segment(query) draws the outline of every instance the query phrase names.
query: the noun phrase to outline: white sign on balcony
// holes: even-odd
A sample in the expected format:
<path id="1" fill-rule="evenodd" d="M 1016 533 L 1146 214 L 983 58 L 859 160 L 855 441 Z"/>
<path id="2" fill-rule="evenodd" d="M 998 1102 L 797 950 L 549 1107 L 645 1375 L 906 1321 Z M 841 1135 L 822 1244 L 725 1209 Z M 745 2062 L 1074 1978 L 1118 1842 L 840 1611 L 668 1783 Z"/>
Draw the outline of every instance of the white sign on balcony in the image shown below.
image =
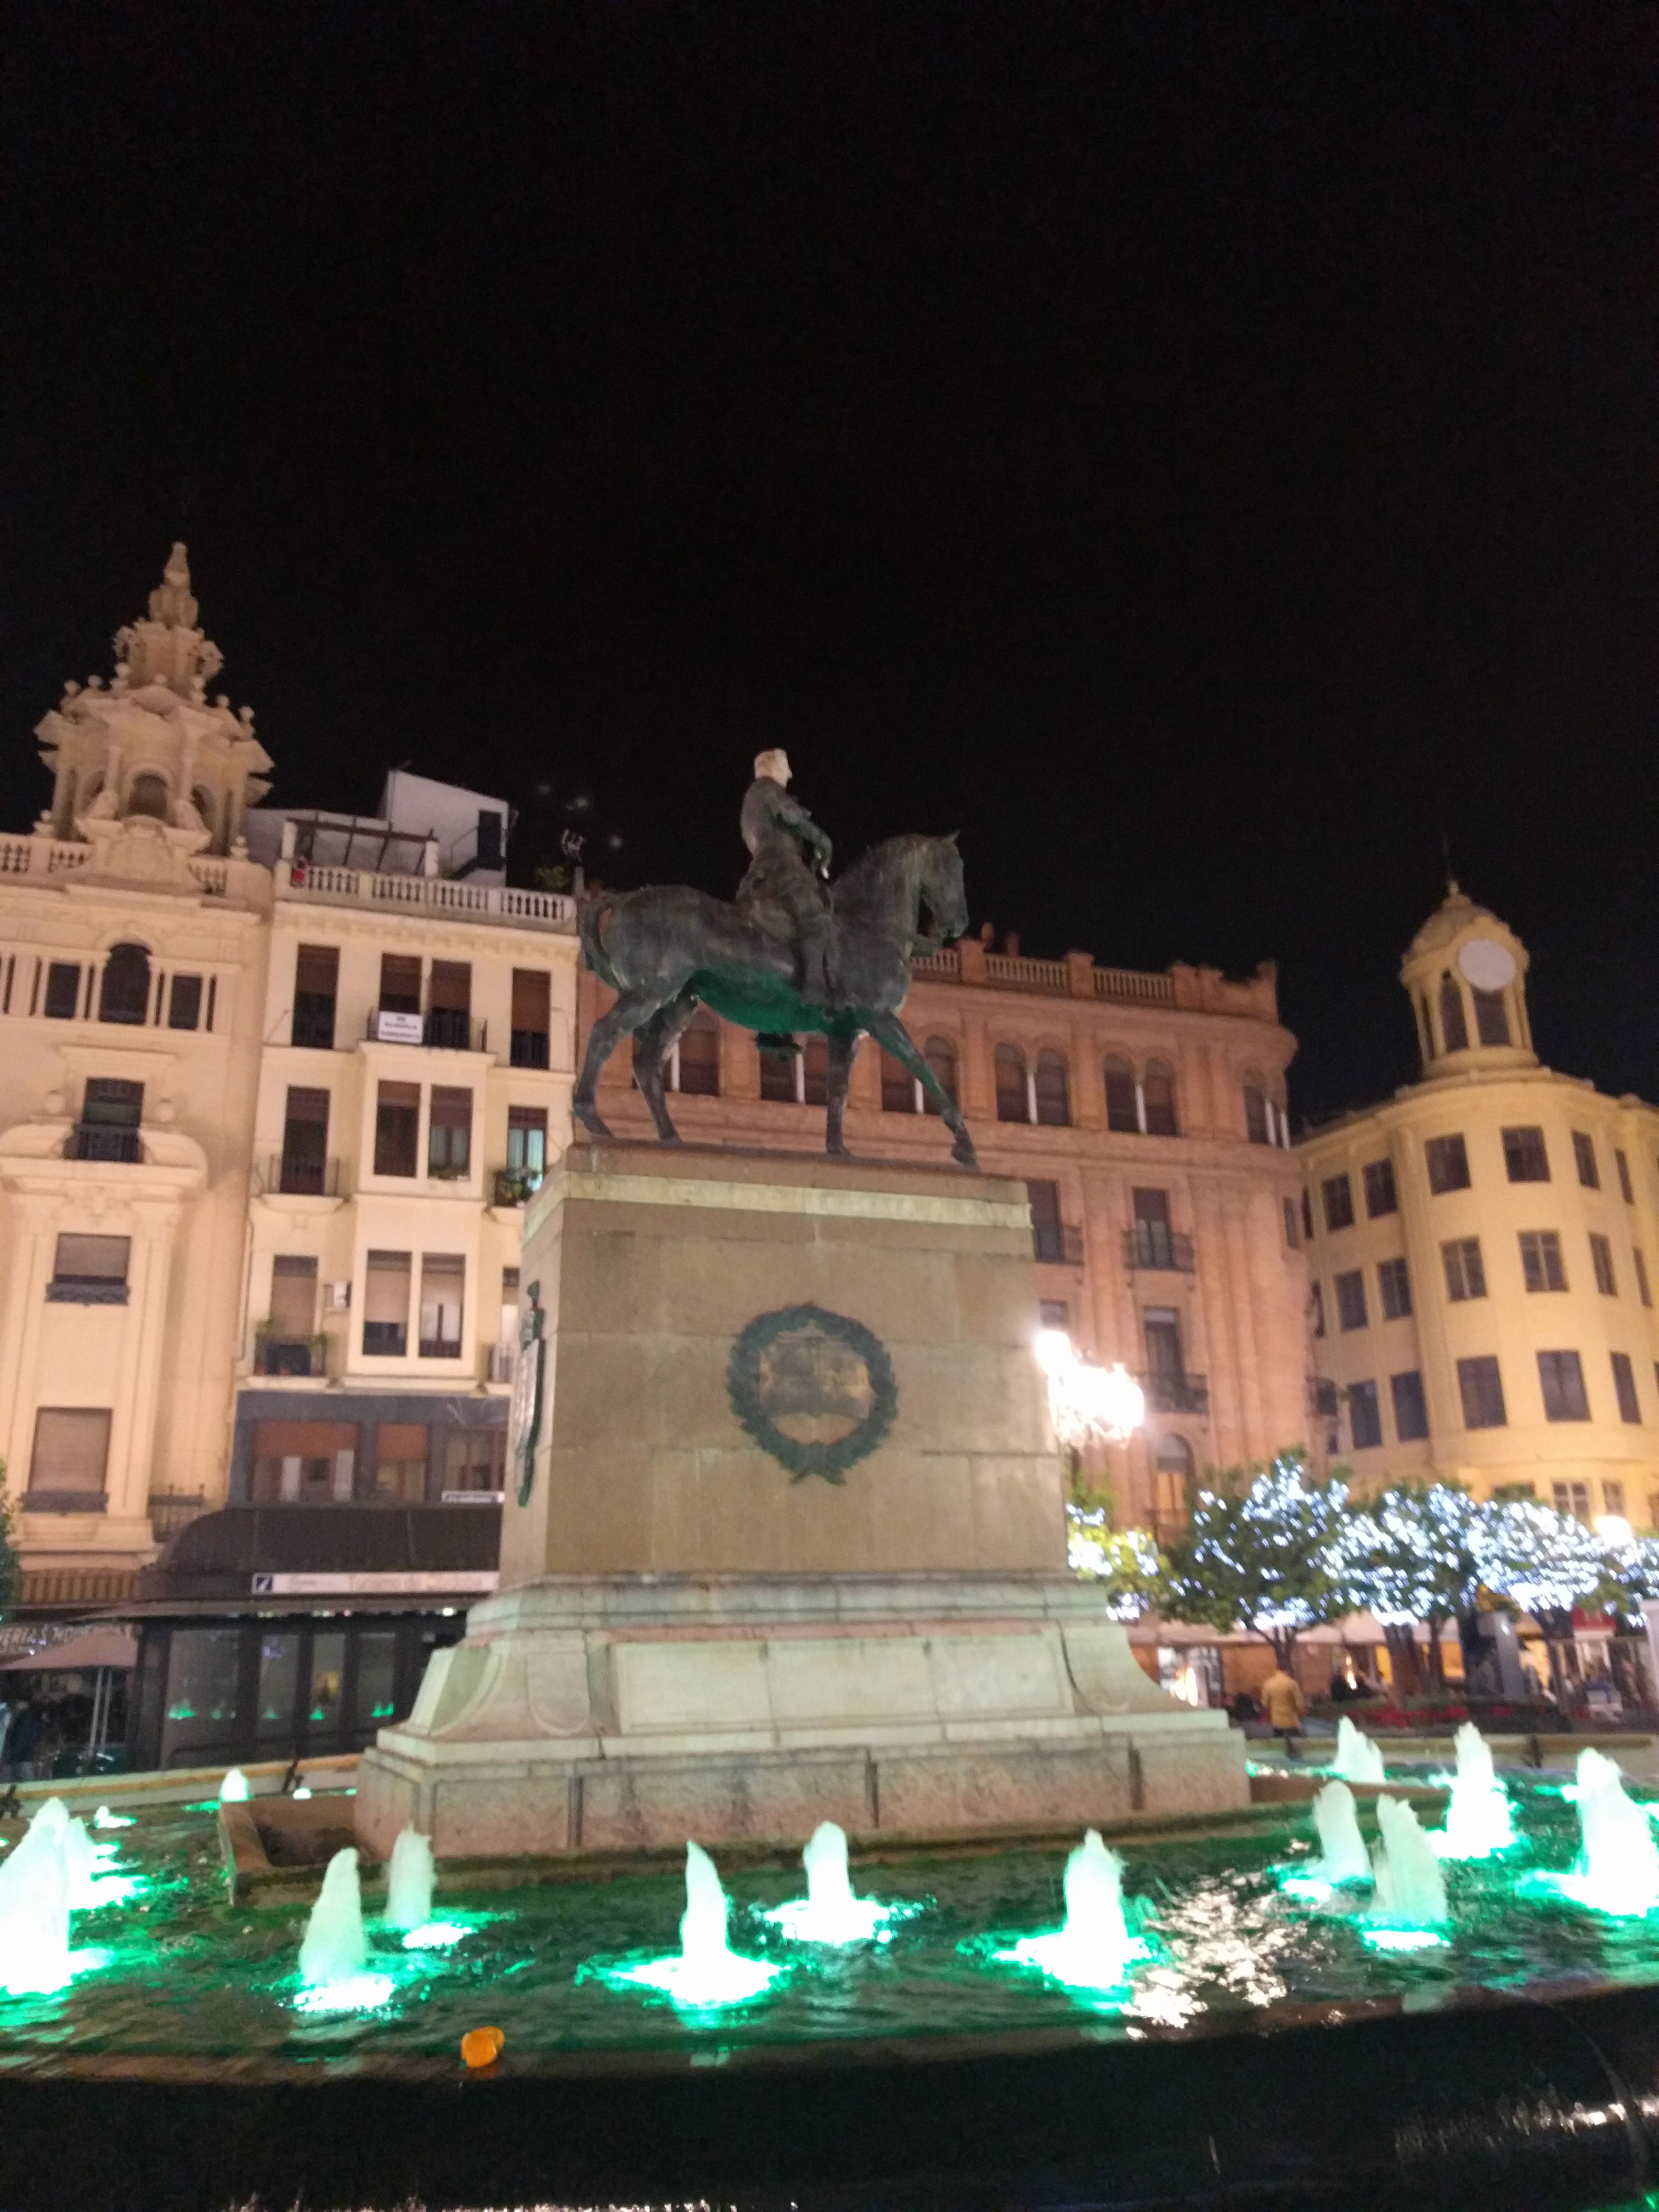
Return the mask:
<path id="1" fill-rule="evenodd" d="M 377 1010 L 374 1021 L 374 1034 L 377 1041 L 387 1043 L 420 1045 L 423 1039 L 423 1024 L 422 1015 L 413 1012 L 383 1010 Z"/>

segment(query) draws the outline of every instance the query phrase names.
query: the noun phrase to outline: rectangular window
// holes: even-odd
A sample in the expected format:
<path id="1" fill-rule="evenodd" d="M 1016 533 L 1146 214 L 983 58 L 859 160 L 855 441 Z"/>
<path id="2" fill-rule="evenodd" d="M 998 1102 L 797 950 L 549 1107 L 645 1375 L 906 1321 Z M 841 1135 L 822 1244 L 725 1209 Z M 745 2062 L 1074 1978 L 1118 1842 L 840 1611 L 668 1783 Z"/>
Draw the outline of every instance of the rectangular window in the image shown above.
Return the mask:
<path id="1" fill-rule="evenodd" d="M 420 957 L 383 953 L 381 957 L 379 1004 L 381 1011 L 417 1014 L 421 1013 L 422 963 Z"/>
<path id="2" fill-rule="evenodd" d="M 89 1077 L 85 1084 L 80 1123 L 72 1140 L 71 1157 L 84 1159 L 136 1164 L 142 1160 L 141 1128 L 144 1085 L 120 1079 Z"/>
<path id="3" fill-rule="evenodd" d="M 1498 1363 L 1495 1357 L 1483 1356 L 1457 1361 L 1458 1380 L 1465 1425 L 1470 1429 L 1506 1426 L 1506 1413 Z"/>
<path id="4" fill-rule="evenodd" d="M 1590 1498 L 1589 1485 L 1583 1481 L 1564 1481 L 1554 1482 L 1552 1486 L 1553 1502 L 1557 1510 L 1588 1522 L 1590 1513 Z"/>
<path id="5" fill-rule="evenodd" d="M 239 1676 L 241 1631 L 239 1626 L 228 1628 L 173 1628 L 169 1639 L 161 1757 L 163 1767 L 194 1763 L 194 1756 L 210 1751 L 228 1757 L 238 1739 Z"/>
<path id="6" fill-rule="evenodd" d="M 763 1047 L 758 1051 L 761 1097 L 772 1103 L 795 1103 L 795 1069 L 799 1055 L 796 1051 Z M 887 1081 L 884 1066 L 884 1086 Z M 908 1110 L 908 1105 L 898 1110 Z"/>
<path id="7" fill-rule="evenodd" d="M 261 1420 L 253 1425 L 252 1497 L 253 1503 L 351 1503 L 359 1433 L 355 1423 L 294 1420 Z"/>
<path id="8" fill-rule="evenodd" d="M 1520 1231 L 1519 1240 L 1525 1287 L 1528 1292 L 1565 1291 L 1566 1286 L 1559 1234 L 1553 1231 Z"/>
<path id="9" fill-rule="evenodd" d="M 422 1358 L 457 1358 L 462 1352 L 462 1315 L 465 1275 L 465 1255 L 426 1254 L 422 1258 L 421 1292 L 419 1351 Z"/>
<path id="10" fill-rule="evenodd" d="M 372 1249 L 368 1253 L 363 1314 L 363 1352 L 366 1356 L 406 1356 L 412 1257 L 409 1253 Z"/>
<path id="11" fill-rule="evenodd" d="M 1366 1164 L 1363 1170 L 1367 1217 L 1376 1218 L 1395 1214 L 1399 1207 L 1392 1159 L 1385 1158 Z"/>
<path id="12" fill-rule="evenodd" d="M 1352 1224 L 1355 1218 L 1350 1179 L 1346 1173 L 1325 1180 L 1322 1186 L 1322 1205 L 1327 1231 L 1335 1231 Z"/>
<path id="13" fill-rule="evenodd" d="M 296 1047 L 332 1049 L 334 1040 L 337 992 L 338 947 L 301 945 L 298 947 L 295 998 L 290 1042 Z"/>
<path id="14" fill-rule="evenodd" d="M 677 1048 L 679 1091 L 686 1095 L 718 1096 L 720 1092 L 720 1032 L 715 1018 L 701 1009 L 681 1035 Z"/>
<path id="15" fill-rule="evenodd" d="M 1383 1441 L 1377 1389 L 1375 1381 L 1355 1382 L 1348 1387 L 1352 1446 L 1355 1450 L 1379 1447 Z"/>
<path id="16" fill-rule="evenodd" d="M 1438 1194 L 1470 1187 L 1470 1176 L 1464 1137 L 1460 1133 L 1428 1139 L 1424 1147 L 1430 1193 Z"/>
<path id="17" fill-rule="evenodd" d="M 1613 1256 L 1609 1240 L 1602 1235 L 1591 1231 L 1589 1239 L 1595 1277 L 1598 1290 L 1601 1294 L 1612 1297 L 1617 1296 Z"/>
<path id="18" fill-rule="evenodd" d="M 1247 1084 L 1243 1087 L 1247 1140 L 1251 1143 L 1266 1146 L 1273 1141 L 1267 1117 L 1267 1101 L 1264 1092 L 1257 1085 Z"/>
<path id="19" fill-rule="evenodd" d="M 501 1496 L 505 1488 L 507 1431 L 503 1426 L 486 1429 L 450 1429 L 445 1439 L 444 1497 L 448 1498 L 454 1494 Z"/>
<path id="20" fill-rule="evenodd" d="M 172 977 L 169 988 L 167 1024 L 172 1030 L 194 1031 L 199 1027 L 204 981 L 200 975 L 176 974 Z"/>
<path id="21" fill-rule="evenodd" d="M 1298 1217 L 1295 1201 L 1287 1195 L 1283 1200 L 1283 1215 L 1285 1242 L 1288 1248 L 1293 1249 L 1299 1249 L 1300 1238 Z"/>
<path id="22" fill-rule="evenodd" d="M 374 1172 L 380 1176 L 412 1177 L 416 1175 L 420 1101 L 418 1085 L 382 1081 L 378 1086 L 374 1146 Z"/>
<path id="23" fill-rule="evenodd" d="M 1441 1246 L 1449 1299 L 1455 1302 L 1485 1297 L 1487 1293 L 1479 1238 L 1467 1238 L 1449 1241 Z"/>
<path id="24" fill-rule="evenodd" d="M 376 1430 L 374 1487 L 374 1496 L 411 1505 L 425 1502 L 429 1439 L 426 1424 L 383 1421 Z"/>
<path id="25" fill-rule="evenodd" d="M 547 1120 L 545 1109 L 509 1106 L 507 1139 L 507 1172 L 526 1194 L 538 1188 L 547 1165 Z"/>
<path id="26" fill-rule="evenodd" d="M 1382 1314 L 1385 1319 L 1397 1319 L 1409 1316 L 1413 1310 L 1408 1269 L 1405 1258 L 1394 1258 L 1378 1263 L 1378 1278 Z"/>
<path id="27" fill-rule="evenodd" d="M 314 1746 L 319 1739 L 337 1731 L 341 1723 L 346 1638 L 343 1631 L 314 1629 L 313 1634 L 311 1669 L 306 1709 L 306 1719 L 309 1742 Z"/>
<path id="28" fill-rule="evenodd" d="M 425 1035 L 427 1043 L 433 1048 L 462 1050 L 469 1049 L 471 1035 L 471 963 L 434 959 L 431 964 Z"/>
<path id="29" fill-rule="evenodd" d="M 1364 1328 L 1367 1326 L 1368 1319 L 1363 1271 L 1357 1269 L 1336 1274 L 1334 1283 L 1340 1328 L 1345 1332 Z"/>
<path id="30" fill-rule="evenodd" d="M 1616 1400 L 1621 1420 L 1627 1424 L 1640 1425 L 1641 1416 L 1632 1361 L 1627 1354 L 1614 1350 L 1610 1355 Z"/>
<path id="31" fill-rule="evenodd" d="M 1068 1303 L 1063 1300 L 1042 1299 L 1039 1304 L 1039 1318 L 1042 1328 L 1069 1331 L 1070 1321 Z"/>
<path id="32" fill-rule="evenodd" d="M 1425 1438 L 1430 1434 L 1425 1397 L 1420 1371 L 1411 1370 L 1392 1376 L 1390 1384 L 1396 1436 L 1401 1443 Z"/>
<path id="33" fill-rule="evenodd" d="M 1506 1173 L 1510 1182 L 1540 1182 L 1551 1180 L 1542 1127 L 1528 1126 L 1504 1128 L 1501 1133 Z"/>
<path id="34" fill-rule="evenodd" d="M 1322 1285 L 1317 1279 L 1310 1284 L 1310 1303 L 1313 1319 L 1313 1334 L 1316 1339 L 1322 1339 L 1327 1332 L 1325 1309 Z"/>
<path id="35" fill-rule="evenodd" d="M 287 1744 L 295 1732 L 300 1638 L 298 1631 L 264 1631 L 260 1637 L 257 1698 L 256 1736 L 264 1741 Z"/>
<path id="36" fill-rule="evenodd" d="M 315 1256 L 283 1255 L 274 1258 L 270 1297 L 270 1332 L 272 1338 L 284 1343 L 302 1344 L 313 1334 L 315 1322 L 318 1264 Z M 308 1366 L 297 1371 L 309 1372 Z"/>
<path id="37" fill-rule="evenodd" d="M 511 981 L 510 1060 L 513 1066 L 546 1069 L 550 1064 L 550 979 L 547 971 L 514 969 Z"/>
<path id="38" fill-rule="evenodd" d="M 1053 1180 L 1028 1180 L 1025 1186 L 1031 1212 L 1034 1258 L 1042 1264 L 1064 1264 L 1066 1259 L 1065 1227 L 1061 1221 L 1058 1186 Z"/>
<path id="39" fill-rule="evenodd" d="M 1304 1188 L 1300 1197 L 1300 1212 L 1304 1239 L 1310 1243 L 1314 1236 L 1314 1225 L 1310 1194 Z"/>
<path id="40" fill-rule="evenodd" d="M 1504 997 L 1501 991 L 1488 991 L 1472 987 L 1478 1042 L 1484 1046 L 1508 1046 L 1510 1041 Z"/>
<path id="41" fill-rule="evenodd" d="M 1143 1321 L 1150 1376 L 1167 1382 L 1184 1382 L 1185 1373 L 1179 1314 L 1175 1309 L 1149 1308 L 1144 1310 Z"/>
<path id="42" fill-rule="evenodd" d="M 1632 1255 L 1633 1268 L 1641 1303 L 1644 1306 L 1651 1307 L 1652 1300 L 1644 1257 L 1640 1249 L 1633 1249 Z"/>
<path id="43" fill-rule="evenodd" d="M 1587 1133 L 1574 1131 L 1571 1136 L 1577 1178 L 1581 1187 L 1598 1190 L 1601 1186 L 1593 1139 Z"/>
<path id="44" fill-rule="evenodd" d="M 428 1176 L 452 1181 L 465 1179 L 470 1172 L 473 1095 L 470 1089 L 434 1085 L 431 1093 L 428 1129 Z"/>
<path id="45" fill-rule="evenodd" d="M 67 1233 L 57 1237 L 53 1274 L 46 1289 L 49 1302 L 82 1304 L 126 1304 L 131 1240 L 127 1237 Z"/>
<path id="46" fill-rule="evenodd" d="M 47 967 L 44 1012 L 46 1018 L 72 1020 L 76 1018 L 82 969 L 78 964 L 52 961 Z"/>
<path id="47" fill-rule="evenodd" d="M 1633 1188 L 1626 1152 L 1621 1149 L 1615 1149 L 1613 1155 L 1618 1179 L 1623 1201 L 1632 1206 L 1635 1202 Z"/>
<path id="48" fill-rule="evenodd" d="M 325 1191 L 330 1094 L 326 1090 L 294 1086 L 288 1089 L 286 1096 L 283 1152 L 277 1178 L 281 1193 L 321 1196 Z"/>
<path id="49" fill-rule="evenodd" d="M 32 1510 L 102 1510 L 112 1416 L 108 1409 L 42 1407 L 37 1413 L 26 1504 Z"/>
<path id="50" fill-rule="evenodd" d="M 357 1638 L 355 1703 L 356 1730 L 367 1734 L 396 1717 L 396 1667 L 398 1635 L 394 1629 L 361 1630 Z"/>
<path id="51" fill-rule="evenodd" d="M 1136 1189 L 1132 1192 L 1137 1265 L 1145 1267 L 1168 1270 L 1175 1264 L 1168 1192 L 1161 1189 Z"/>
<path id="52" fill-rule="evenodd" d="M 1624 1483 L 1620 1480 L 1604 1480 L 1602 1485 L 1603 1509 L 1606 1513 L 1622 1518 L 1626 1517 L 1626 1498 Z"/>
<path id="53" fill-rule="evenodd" d="M 1546 1419 L 1550 1422 L 1585 1421 L 1590 1419 L 1579 1354 L 1575 1351 L 1540 1351 L 1537 1356 Z"/>

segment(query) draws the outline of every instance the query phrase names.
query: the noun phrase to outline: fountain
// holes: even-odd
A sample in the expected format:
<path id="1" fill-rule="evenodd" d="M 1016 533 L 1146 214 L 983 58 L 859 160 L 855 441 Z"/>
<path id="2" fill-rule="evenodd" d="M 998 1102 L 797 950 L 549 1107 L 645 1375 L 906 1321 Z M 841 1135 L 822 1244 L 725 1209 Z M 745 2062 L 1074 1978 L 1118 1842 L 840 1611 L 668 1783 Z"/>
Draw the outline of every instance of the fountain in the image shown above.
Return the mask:
<path id="1" fill-rule="evenodd" d="M 74 1974 L 70 1951 L 70 1872 L 60 1822 L 46 1821 L 42 1816 L 54 1805 L 66 1823 L 67 1814 L 60 1800 L 48 1800 L 0 1870 L 0 1988 L 13 1995 L 46 1995 L 66 1987 Z"/>
<path id="2" fill-rule="evenodd" d="M 1382 1784 L 1386 1778 L 1381 1746 L 1364 1734 L 1348 1717 L 1343 1716 L 1339 1721 L 1333 1771 L 1339 1778 L 1351 1784 Z"/>
<path id="3" fill-rule="evenodd" d="M 806 1899 L 792 1900 L 769 1911 L 763 1917 L 794 1940 L 838 1946 L 869 1939 L 890 1941 L 890 1922 L 920 1909 L 914 1905 L 886 1905 L 854 1895 L 850 1884 L 846 1832 L 835 1822 L 824 1821 L 814 1831 L 802 1853 L 809 1891 Z"/>
<path id="4" fill-rule="evenodd" d="M 1319 1790 L 1313 1802 L 1314 1819 L 1321 1848 L 1320 1857 L 1281 1876 L 1280 1886 L 1289 1895 L 1315 1898 L 1328 1896 L 1335 1887 L 1349 1883 L 1369 1883 L 1374 1879 L 1371 1862 L 1359 1828 L 1353 1792 L 1345 1781 L 1332 1781 Z"/>
<path id="5" fill-rule="evenodd" d="M 435 1878 L 434 1860 L 429 1839 L 411 1826 L 406 1826 L 396 1837 L 389 1864 L 387 1899 L 384 1919 L 387 1928 L 408 1933 L 422 1927 L 430 1919 Z"/>
<path id="6" fill-rule="evenodd" d="M 133 1826 L 136 1823 L 132 1816 L 115 1814 L 107 1805 L 100 1804 L 95 1810 L 92 1822 L 93 1827 L 100 1830 L 112 1830 Z"/>
<path id="7" fill-rule="evenodd" d="M 369 1949 L 362 1919 L 358 1852 L 351 1847 L 337 1851 L 327 1866 L 320 1893 L 308 1917 L 299 1954 L 300 2008 L 309 2012 L 368 2009 L 385 2002 L 393 1985 L 390 1976 L 368 1972 Z"/>
<path id="8" fill-rule="evenodd" d="M 1474 1723 L 1466 1722 L 1457 1729 L 1455 1738 L 1456 1765 L 1445 1828 L 1429 1836 L 1430 1844 L 1441 1857 L 1462 1860 L 1481 1858 L 1508 1848 L 1514 1841 L 1513 1821 L 1507 1792 L 1497 1778 L 1491 1747 Z"/>
<path id="9" fill-rule="evenodd" d="M 251 1795 L 250 1787 L 246 1775 L 240 1767 L 232 1767 L 224 1774 L 218 1795 L 220 1804 L 248 1801 Z"/>
<path id="10" fill-rule="evenodd" d="M 1443 1871 L 1413 1807 L 1404 1800 L 1385 1795 L 1376 1800 L 1382 1844 L 1376 1863 L 1376 1896 L 1371 1910 L 1374 1924 L 1363 1930 L 1364 1940 L 1377 1949 L 1401 1950 L 1426 1948 L 1446 1940 L 1437 1930 L 1450 1918 Z"/>
<path id="11" fill-rule="evenodd" d="M 763 1992 L 784 1969 L 732 1952 L 727 1939 L 729 1902 L 712 1860 L 698 1844 L 689 1840 L 686 1848 L 686 1908 L 680 1923 L 681 1952 L 631 1965 L 596 1968 L 609 1987 L 629 1983 L 655 1988 L 665 1993 L 677 2006 L 695 2009 L 742 2003 Z"/>
<path id="12" fill-rule="evenodd" d="M 1147 1955 L 1146 1946 L 1128 1930 L 1121 1893 L 1122 1859 L 1106 1847 L 1097 1830 L 1091 1829 L 1068 1857 L 1064 1879 L 1066 1919 L 1060 1929 L 1018 1940 L 1010 1949 L 995 1953 L 996 1959 L 1034 1966 L 1070 1987 L 1111 1990 L 1125 1984 L 1130 1963 Z"/>
<path id="13" fill-rule="evenodd" d="M 1607 1914 L 1627 1917 L 1644 1915 L 1659 1906 L 1659 1849 L 1644 1808 L 1627 1798 L 1622 1771 L 1613 1759 L 1589 1747 L 1579 1753 L 1577 1770 L 1577 1800 L 1583 1844 L 1581 1863 L 1571 1873 L 1547 1878 L 1552 1886 L 1577 1903 Z"/>

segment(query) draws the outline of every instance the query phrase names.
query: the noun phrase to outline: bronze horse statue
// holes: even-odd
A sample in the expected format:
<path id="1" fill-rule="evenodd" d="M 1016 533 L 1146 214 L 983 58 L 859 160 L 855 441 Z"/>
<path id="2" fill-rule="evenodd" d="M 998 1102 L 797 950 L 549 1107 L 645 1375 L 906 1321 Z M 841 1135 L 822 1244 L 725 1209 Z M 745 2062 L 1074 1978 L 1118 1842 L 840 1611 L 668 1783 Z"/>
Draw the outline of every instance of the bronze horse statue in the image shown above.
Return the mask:
<path id="1" fill-rule="evenodd" d="M 838 878 L 830 890 L 836 1006 L 823 1006 L 802 996 L 786 920 L 684 886 L 653 886 L 623 894 L 598 894 L 581 907 L 578 927 L 589 966 L 617 994 L 616 1004 L 593 1025 L 572 1101 L 574 1118 L 594 1136 L 611 1134 L 594 1105 L 599 1074 L 623 1036 L 634 1036 L 634 1074 L 663 1143 L 680 1141 L 666 1105 L 663 1075 L 672 1048 L 700 1006 L 763 1036 L 793 1032 L 823 1035 L 829 1045 L 825 1149 L 832 1158 L 847 1158 L 842 1127 L 852 1058 L 867 1033 L 925 1089 L 952 1134 L 952 1158 L 970 1169 L 978 1164 L 967 1124 L 898 1017 L 910 984 L 912 957 L 934 951 L 964 934 L 968 921 L 962 863 L 955 837 L 909 835 L 889 839 L 872 848 Z M 924 907 L 931 933 L 921 933 Z"/>

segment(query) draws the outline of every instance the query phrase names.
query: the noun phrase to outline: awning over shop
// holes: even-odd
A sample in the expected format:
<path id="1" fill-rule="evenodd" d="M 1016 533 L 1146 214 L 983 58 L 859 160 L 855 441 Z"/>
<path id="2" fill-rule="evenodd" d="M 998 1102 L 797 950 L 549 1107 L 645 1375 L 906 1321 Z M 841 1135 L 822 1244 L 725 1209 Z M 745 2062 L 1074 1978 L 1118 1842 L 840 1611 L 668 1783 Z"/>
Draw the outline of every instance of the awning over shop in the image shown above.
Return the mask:
<path id="1" fill-rule="evenodd" d="M 100 1624 L 0 1662 L 0 1672 L 57 1673 L 90 1672 L 103 1668 L 131 1669 L 137 1664 L 137 1647 L 135 1638 L 118 1626 Z"/>

